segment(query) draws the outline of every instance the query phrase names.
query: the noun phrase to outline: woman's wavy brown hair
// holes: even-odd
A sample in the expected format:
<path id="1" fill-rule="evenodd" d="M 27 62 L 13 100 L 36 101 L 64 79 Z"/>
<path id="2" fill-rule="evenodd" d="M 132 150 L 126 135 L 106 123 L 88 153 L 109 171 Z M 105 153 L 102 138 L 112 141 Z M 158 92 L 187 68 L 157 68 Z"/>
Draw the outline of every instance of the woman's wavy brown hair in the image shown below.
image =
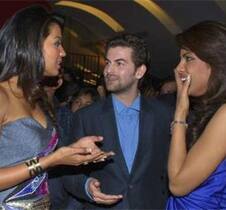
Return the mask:
<path id="1" fill-rule="evenodd" d="M 209 64 L 211 68 L 211 73 L 210 77 L 208 81 L 208 88 L 205 94 L 199 97 L 191 97 L 191 122 L 189 128 L 187 132 L 188 140 L 187 145 L 189 149 L 197 140 L 203 131 L 209 121 L 222 104 L 226 103 L 226 26 L 220 22 L 212 21 L 205 21 L 197 24 L 193 26 L 181 33 L 176 36 L 176 40 L 180 48 L 189 50 L 193 52 L 203 61 Z"/>

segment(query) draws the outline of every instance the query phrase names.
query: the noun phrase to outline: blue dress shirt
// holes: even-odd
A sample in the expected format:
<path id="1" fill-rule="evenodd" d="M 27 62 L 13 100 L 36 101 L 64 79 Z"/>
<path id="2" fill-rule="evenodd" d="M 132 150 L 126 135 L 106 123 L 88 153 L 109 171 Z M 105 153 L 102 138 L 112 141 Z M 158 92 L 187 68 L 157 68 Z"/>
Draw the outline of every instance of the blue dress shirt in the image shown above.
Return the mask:
<path id="1" fill-rule="evenodd" d="M 139 123 L 140 101 L 140 96 L 137 96 L 137 97 L 129 107 L 125 105 L 113 95 L 112 95 L 114 111 L 116 120 L 117 127 L 119 138 L 121 148 L 127 165 L 128 171 L 131 172 L 132 167 L 136 152 L 138 144 L 139 132 Z M 85 189 L 86 193 L 89 197 L 89 198 L 93 200 L 88 190 L 88 185 L 89 181 L 93 178 L 88 178 L 86 181 L 85 185 Z"/>
<path id="2" fill-rule="evenodd" d="M 129 172 L 131 172 L 132 167 L 136 152 L 138 144 L 139 132 L 139 123 L 140 101 L 140 96 L 137 97 L 129 107 L 125 105 L 113 95 L 112 100 L 113 98 L 113 105 L 115 114 L 118 133 L 121 147 Z"/>

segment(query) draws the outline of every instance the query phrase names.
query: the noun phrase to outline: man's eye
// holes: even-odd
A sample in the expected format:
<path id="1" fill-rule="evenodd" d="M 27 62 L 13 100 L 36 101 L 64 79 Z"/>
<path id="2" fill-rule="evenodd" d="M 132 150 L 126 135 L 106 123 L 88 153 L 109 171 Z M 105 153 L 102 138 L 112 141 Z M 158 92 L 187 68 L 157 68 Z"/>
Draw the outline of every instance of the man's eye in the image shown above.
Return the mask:
<path id="1" fill-rule="evenodd" d="M 123 66 L 125 64 L 122 62 L 117 62 L 118 67 L 119 66 Z"/>
<path id="2" fill-rule="evenodd" d="M 109 64 L 109 62 L 107 61 L 105 61 L 105 66 L 108 66 Z"/>

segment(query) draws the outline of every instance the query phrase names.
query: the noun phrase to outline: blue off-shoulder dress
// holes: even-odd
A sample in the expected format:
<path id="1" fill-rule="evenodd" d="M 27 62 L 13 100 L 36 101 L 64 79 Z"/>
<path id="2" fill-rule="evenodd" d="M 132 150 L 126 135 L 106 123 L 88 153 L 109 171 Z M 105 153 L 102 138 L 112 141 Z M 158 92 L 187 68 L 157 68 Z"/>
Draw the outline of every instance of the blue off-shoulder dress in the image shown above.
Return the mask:
<path id="1" fill-rule="evenodd" d="M 225 160 L 220 163 L 220 164 L 213 173 L 209 176 L 207 180 L 194 190 L 186 196 L 178 197 L 171 196 L 168 200 L 167 206 L 166 209 L 169 210 L 222 210 L 226 210 L 226 158 Z"/>

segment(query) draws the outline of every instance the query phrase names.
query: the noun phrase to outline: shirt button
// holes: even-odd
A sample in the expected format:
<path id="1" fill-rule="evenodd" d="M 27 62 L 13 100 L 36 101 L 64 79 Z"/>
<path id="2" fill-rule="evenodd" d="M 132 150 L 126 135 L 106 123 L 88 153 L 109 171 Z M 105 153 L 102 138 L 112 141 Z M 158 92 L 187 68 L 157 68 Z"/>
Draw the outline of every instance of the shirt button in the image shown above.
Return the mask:
<path id="1" fill-rule="evenodd" d="M 129 185 L 129 189 L 133 189 L 133 185 Z"/>

